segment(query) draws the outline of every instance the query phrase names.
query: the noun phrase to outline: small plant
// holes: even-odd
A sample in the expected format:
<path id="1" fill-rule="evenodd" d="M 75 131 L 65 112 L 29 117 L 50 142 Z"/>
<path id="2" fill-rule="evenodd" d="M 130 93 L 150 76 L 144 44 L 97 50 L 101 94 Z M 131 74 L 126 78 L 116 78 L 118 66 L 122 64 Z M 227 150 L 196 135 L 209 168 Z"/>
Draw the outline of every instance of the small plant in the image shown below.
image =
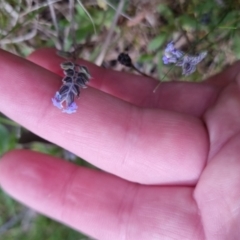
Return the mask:
<path id="1" fill-rule="evenodd" d="M 206 56 L 207 55 L 207 51 L 202 52 L 194 56 L 195 55 L 189 55 L 180 50 L 176 49 L 173 42 L 170 42 L 165 49 L 164 54 L 162 59 L 164 64 L 169 64 L 173 63 L 177 66 L 181 66 L 182 68 L 182 74 L 186 76 L 192 74 L 196 69 L 196 65 L 200 63 Z"/>
<path id="2" fill-rule="evenodd" d="M 65 76 L 62 80 L 63 84 L 52 99 L 53 105 L 60 109 L 62 109 L 62 112 L 70 114 L 75 113 L 78 107 L 76 103 L 75 102 L 75 97 L 79 97 L 80 93 L 80 88 L 87 88 L 86 84 L 88 83 L 91 77 L 89 72 L 87 68 L 85 66 L 79 65 L 70 61 L 69 62 L 65 62 L 61 64 L 61 68 L 64 70 L 64 74 Z M 65 102 L 65 106 L 64 108 L 62 104 Z"/>

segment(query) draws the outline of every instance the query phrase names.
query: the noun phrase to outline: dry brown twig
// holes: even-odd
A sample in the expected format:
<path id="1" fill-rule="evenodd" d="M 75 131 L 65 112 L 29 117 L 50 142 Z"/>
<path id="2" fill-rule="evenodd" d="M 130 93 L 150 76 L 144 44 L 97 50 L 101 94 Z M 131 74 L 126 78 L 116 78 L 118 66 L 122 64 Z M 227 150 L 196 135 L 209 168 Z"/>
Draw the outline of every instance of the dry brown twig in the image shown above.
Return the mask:
<path id="1" fill-rule="evenodd" d="M 114 30 L 116 26 L 118 19 L 121 14 L 125 1 L 126 0 L 120 0 L 119 4 L 118 5 L 116 13 L 111 26 L 108 32 L 108 34 L 104 43 L 102 47 L 102 49 L 100 53 L 96 59 L 95 62 L 96 65 L 100 66 L 102 63 L 104 59 L 108 49 L 113 36 Z"/>
<path id="2" fill-rule="evenodd" d="M 57 21 L 54 5 L 54 3 L 52 3 L 52 5 L 50 0 L 48 0 L 48 5 L 50 12 L 51 17 L 53 25 L 55 29 L 57 37 L 57 41 L 53 42 L 55 43 L 55 48 L 59 50 L 63 49 L 63 44 L 61 40 L 61 37 Z"/>

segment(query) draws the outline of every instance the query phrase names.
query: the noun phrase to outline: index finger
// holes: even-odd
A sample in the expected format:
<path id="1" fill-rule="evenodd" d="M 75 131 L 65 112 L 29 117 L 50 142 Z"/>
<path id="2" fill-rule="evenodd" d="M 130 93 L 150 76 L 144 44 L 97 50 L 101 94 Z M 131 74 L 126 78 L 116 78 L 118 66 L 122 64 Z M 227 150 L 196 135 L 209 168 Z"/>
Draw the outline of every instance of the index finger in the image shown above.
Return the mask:
<path id="1" fill-rule="evenodd" d="M 192 184 L 196 182 L 205 164 L 208 148 L 208 140 L 204 126 L 199 119 L 182 114 L 169 111 L 139 108 L 112 96 L 90 87 L 83 91 L 78 102 L 79 108 L 76 114 L 67 115 L 52 106 L 51 99 L 60 85 L 61 78 L 53 73 L 17 56 L 1 51 L 0 57 L 1 71 L 1 80 L 0 91 L 1 97 L 0 110 L 9 117 L 18 122 L 36 134 L 67 149 L 85 159 L 91 163 L 104 170 L 131 181 L 151 184 L 164 183 L 173 183 Z"/>
<path id="2" fill-rule="evenodd" d="M 112 70 L 98 67 L 91 63 L 78 58 L 78 63 L 85 65 L 90 69 L 94 78 L 93 80 L 89 82 L 89 85 L 99 90 L 104 92 L 140 107 L 159 108 L 188 114 L 194 116 L 200 117 L 205 111 L 208 106 L 216 99 L 219 89 L 214 86 L 189 82 L 163 82 L 155 93 L 152 92 L 159 82 L 154 79 L 132 74 L 125 72 L 119 72 Z M 60 64 L 65 60 L 56 54 L 56 49 L 43 48 L 37 50 L 27 57 L 31 61 L 61 76 L 63 75 L 62 69 L 60 68 Z"/>

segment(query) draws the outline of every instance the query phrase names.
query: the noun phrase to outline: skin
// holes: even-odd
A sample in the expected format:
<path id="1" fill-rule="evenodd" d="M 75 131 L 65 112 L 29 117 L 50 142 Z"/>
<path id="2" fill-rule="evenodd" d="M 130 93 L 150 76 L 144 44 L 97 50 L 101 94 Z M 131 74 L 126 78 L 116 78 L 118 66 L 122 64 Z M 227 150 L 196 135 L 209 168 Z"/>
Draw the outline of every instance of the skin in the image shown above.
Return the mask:
<path id="1" fill-rule="evenodd" d="M 239 78 L 240 62 L 236 63 L 219 74 L 201 83 L 174 82 L 161 84 L 156 93 L 152 92 L 158 82 L 148 78 L 102 69 L 82 60 L 78 62 L 88 67 L 93 78 L 86 90 L 81 91 L 77 113 L 70 115 L 64 114 L 52 105 L 51 100 L 61 84 L 62 71 L 59 65 L 63 60 L 51 49 L 39 49 L 26 60 L 1 50 L 0 55 L 1 76 L 0 87 L 0 111 L 12 119 L 38 135 L 80 156 L 104 171 L 83 168 L 54 157 L 26 150 L 14 150 L 4 155 L 0 162 L 0 185 L 9 195 L 39 212 L 93 237 L 97 239 L 123 239 L 144 240 L 149 239 L 230 240 L 239 238 L 240 210 L 240 101 Z"/>

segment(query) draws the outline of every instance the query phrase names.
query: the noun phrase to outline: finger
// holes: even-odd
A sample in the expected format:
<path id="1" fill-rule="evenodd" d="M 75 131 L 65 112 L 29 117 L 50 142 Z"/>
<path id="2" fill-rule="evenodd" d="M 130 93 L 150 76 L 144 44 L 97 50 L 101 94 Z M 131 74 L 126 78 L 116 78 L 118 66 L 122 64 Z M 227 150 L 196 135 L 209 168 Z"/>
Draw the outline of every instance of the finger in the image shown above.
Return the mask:
<path id="1" fill-rule="evenodd" d="M 6 52 L 2 51 L 0 55 L 1 75 L 0 96 L 1 94 L 0 110 L 6 115 L 38 135 L 80 156 L 96 166 L 104 170 L 129 180 L 145 183 L 163 183 L 194 184 L 200 175 L 206 161 L 208 146 L 208 141 L 205 128 L 199 119 L 180 114 L 167 111 L 137 108 L 132 105 L 95 89 L 89 88 L 81 92 L 81 98 L 76 102 L 79 106 L 77 113 L 70 115 L 64 114 L 52 105 L 51 98 L 59 87 L 60 77 L 32 63 Z"/>
<path id="2" fill-rule="evenodd" d="M 237 77 L 238 74 L 239 76 L 240 68 L 240 61 L 235 62 L 235 63 L 228 67 L 223 71 L 211 77 L 205 81 L 206 83 L 220 88 L 221 89 L 225 87 L 230 83 L 235 81 Z"/>
<path id="3" fill-rule="evenodd" d="M 95 65 L 83 60 L 79 60 L 79 63 L 87 66 L 92 74 L 93 78 L 89 85 L 100 90 L 138 106 L 143 107 L 162 108 L 160 109 L 170 110 L 190 114 L 194 116 L 201 116 L 206 109 L 217 97 L 218 89 L 213 86 L 186 82 L 162 83 L 156 93 L 152 93 L 154 89 L 159 82 L 155 80 L 137 75 L 130 74 L 122 72 L 118 72 L 97 67 Z M 62 76 L 62 71 L 59 64 L 65 60 L 57 55 L 55 49 L 44 49 L 39 49 L 32 54 L 27 58 L 35 63 L 57 74 Z"/>
<path id="4" fill-rule="evenodd" d="M 0 163 L 0 183 L 3 189 L 16 199 L 41 213 L 65 224 L 77 230 L 85 233 L 97 239 L 136 239 L 140 240 L 151 239 L 162 239 L 167 237 L 169 239 L 203 239 L 203 234 L 201 225 L 198 214 L 196 205 L 192 198 L 192 188 L 188 187 L 163 187 L 153 186 L 147 187 L 125 181 L 121 179 L 105 173 L 79 167 L 70 163 L 59 160 L 50 156 L 28 151 L 18 150 L 5 155 Z"/>
<path id="5" fill-rule="evenodd" d="M 216 102 L 205 114 L 204 117 L 205 122 L 208 129 L 210 145 L 209 154 L 209 160 L 234 136 L 240 131 L 239 119 L 240 117 L 240 93 L 238 84 L 235 81 L 223 89 Z"/>
<path id="6" fill-rule="evenodd" d="M 225 144 L 221 151 L 220 150 L 209 163 L 202 175 L 198 184 L 194 195 L 199 207 L 206 236 L 206 239 L 216 240 L 235 239 L 239 238 L 240 207 L 240 194 L 239 190 L 240 186 L 240 174 L 239 176 L 240 168 L 240 138 L 238 133 Z"/>

